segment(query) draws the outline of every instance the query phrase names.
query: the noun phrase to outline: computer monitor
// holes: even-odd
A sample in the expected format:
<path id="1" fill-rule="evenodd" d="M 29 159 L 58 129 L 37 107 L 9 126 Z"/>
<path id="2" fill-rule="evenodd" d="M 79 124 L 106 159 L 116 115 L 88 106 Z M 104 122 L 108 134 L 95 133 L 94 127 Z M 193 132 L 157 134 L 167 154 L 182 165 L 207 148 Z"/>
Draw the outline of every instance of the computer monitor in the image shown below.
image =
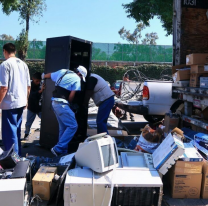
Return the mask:
<path id="1" fill-rule="evenodd" d="M 117 147 L 114 138 L 113 138 L 105 133 L 100 133 L 102 134 L 95 135 L 90 137 L 86 139 L 84 143 L 80 143 L 77 151 L 75 155 L 76 162 L 78 166 L 88 167 L 92 169 L 94 171 L 100 173 L 108 171 L 113 169 L 118 166 L 118 156 Z"/>

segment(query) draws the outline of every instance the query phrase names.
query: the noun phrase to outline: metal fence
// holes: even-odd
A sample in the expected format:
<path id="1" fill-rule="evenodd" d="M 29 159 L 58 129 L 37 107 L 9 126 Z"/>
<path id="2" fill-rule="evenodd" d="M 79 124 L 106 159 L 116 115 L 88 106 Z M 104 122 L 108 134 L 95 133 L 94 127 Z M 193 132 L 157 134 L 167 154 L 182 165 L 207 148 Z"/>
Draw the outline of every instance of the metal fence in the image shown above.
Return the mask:
<path id="1" fill-rule="evenodd" d="M 124 61 L 147 62 L 172 62 L 172 46 L 154 45 L 141 45 L 123 44 L 101 43 L 93 43 L 92 50 L 92 60 L 101 61 Z M 45 59 L 46 43 L 45 41 L 30 41 L 27 55 L 27 59 Z M 8 42 L 9 41 L 4 41 L 0 40 L 0 58 L 4 58 L 3 55 L 3 50 L 2 48 L 4 44 Z"/>

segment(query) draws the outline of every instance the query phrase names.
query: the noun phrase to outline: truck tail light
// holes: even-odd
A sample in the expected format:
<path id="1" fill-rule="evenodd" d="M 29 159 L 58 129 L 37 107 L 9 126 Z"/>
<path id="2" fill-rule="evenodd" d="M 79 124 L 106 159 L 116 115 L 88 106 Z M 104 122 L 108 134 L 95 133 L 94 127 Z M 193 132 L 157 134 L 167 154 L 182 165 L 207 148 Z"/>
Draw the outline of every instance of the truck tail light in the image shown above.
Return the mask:
<path id="1" fill-rule="evenodd" d="M 147 86 L 144 86 L 143 89 L 143 100 L 148 100 L 149 98 L 149 90 Z"/>

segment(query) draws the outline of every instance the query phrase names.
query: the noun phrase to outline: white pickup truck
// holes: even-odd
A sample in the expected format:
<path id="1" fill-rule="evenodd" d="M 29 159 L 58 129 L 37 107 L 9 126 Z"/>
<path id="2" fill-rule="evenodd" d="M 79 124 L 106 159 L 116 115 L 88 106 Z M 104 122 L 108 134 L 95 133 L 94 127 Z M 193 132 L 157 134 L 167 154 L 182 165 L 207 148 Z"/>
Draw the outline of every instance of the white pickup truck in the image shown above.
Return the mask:
<path id="1" fill-rule="evenodd" d="M 146 120 L 150 122 L 155 122 L 159 121 L 163 119 L 165 114 L 166 113 L 171 110 L 174 112 L 182 102 L 181 100 L 173 99 L 172 96 L 172 90 L 173 82 L 171 81 L 147 80 L 142 83 L 138 86 L 138 82 L 122 82 L 120 99 L 117 100 L 118 107 L 129 112 L 137 114 L 143 115 Z M 142 89 L 138 89 L 139 86 Z M 130 99 L 127 98 L 130 97 Z"/>

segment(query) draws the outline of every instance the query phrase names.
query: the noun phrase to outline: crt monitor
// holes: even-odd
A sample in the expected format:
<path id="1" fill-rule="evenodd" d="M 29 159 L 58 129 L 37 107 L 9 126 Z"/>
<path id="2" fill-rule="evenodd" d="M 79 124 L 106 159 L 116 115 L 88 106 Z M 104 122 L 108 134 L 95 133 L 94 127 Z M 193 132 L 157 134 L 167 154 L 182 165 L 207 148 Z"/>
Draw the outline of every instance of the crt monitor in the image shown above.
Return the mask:
<path id="1" fill-rule="evenodd" d="M 84 143 L 80 143 L 77 151 L 75 154 L 75 158 L 78 166 L 82 166 L 91 168 L 94 171 L 100 173 L 108 171 L 113 169 L 118 166 L 118 156 L 117 147 L 114 138 L 113 138 L 105 133 L 100 133 L 102 134 L 95 135 L 90 137 L 86 139 Z"/>

